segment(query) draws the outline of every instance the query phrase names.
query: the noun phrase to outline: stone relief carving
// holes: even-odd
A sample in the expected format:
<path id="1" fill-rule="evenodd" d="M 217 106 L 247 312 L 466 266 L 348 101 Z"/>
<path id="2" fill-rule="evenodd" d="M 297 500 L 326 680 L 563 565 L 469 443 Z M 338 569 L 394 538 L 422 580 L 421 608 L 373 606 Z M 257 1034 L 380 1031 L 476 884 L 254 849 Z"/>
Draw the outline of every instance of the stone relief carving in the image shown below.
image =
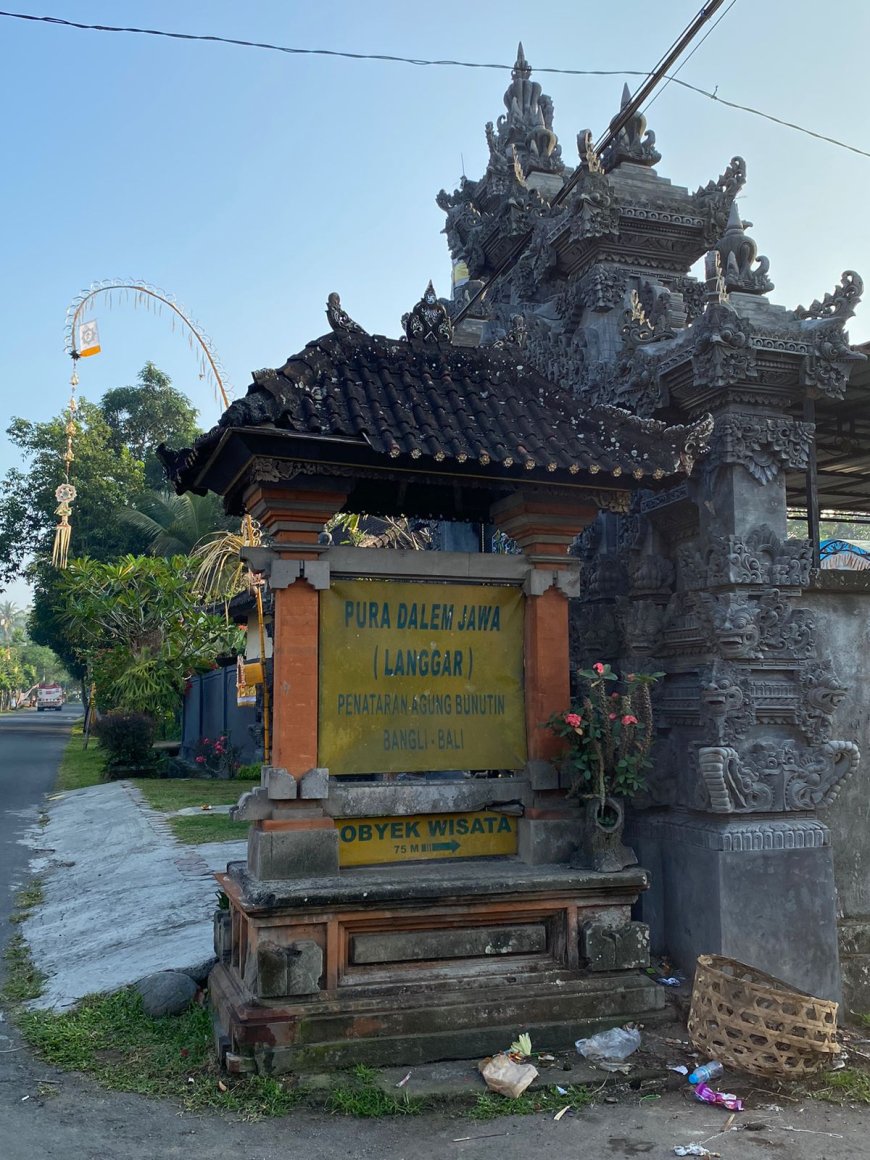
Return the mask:
<path id="1" fill-rule="evenodd" d="M 706 591 L 681 591 L 674 594 L 668 603 L 663 636 L 663 646 L 668 653 L 709 654 L 733 661 L 752 661 L 768 655 L 800 660 L 813 653 L 815 620 L 808 610 L 797 607 L 793 599 L 784 595 L 777 589 L 771 589 L 754 598 L 742 592 L 711 593 Z M 681 564 L 681 581 L 690 555 L 685 552 Z"/>
<path id="2" fill-rule="evenodd" d="M 829 660 L 803 666 L 800 671 L 800 686 L 802 695 L 798 708 L 798 722 L 805 735 L 812 740 L 823 741 L 829 740 L 832 732 L 832 717 L 848 692 L 835 673 Z"/>
<path id="3" fill-rule="evenodd" d="M 701 695 L 701 722 L 710 725 L 718 745 L 732 744 L 746 733 L 756 722 L 756 714 L 747 671 L 727 662 L 717 661 L 699 672 Z"/>
<path id="4" fill-rule="evenodd" d="M 740 319 L 732 307 L 725 302 L 715 301 L 708 305 L 703 315 L 693 328 L 692 363 L 696 384 L 719 389 L 735 383 L 758 378 L 754 352 L 749 345 L 750 326 L 745 320 Z"/>
<path id="5" fill-rule="evenodd" d="M 572 615 L 572 663 L 577 667 L 599 660 L 603 657 L 612 657 L 618 655 L 620 648 L 620 635 L 613 604 L 607 603 L 584 604 Z"/>
<path id="6" fill-rule="evenodd" d="M 674 290 L 681 294 L 686 312 L 686 324 L 689 325 L 702 315 L 706 304 L 706 288 L 702 283 L 691 277 L 684 276 L 674 280 L 673 285 Z"/>
<path id="7" fill-rule="evenodd" d="M 704 238 L 711 248 L 722 235 L 726 227 L 732 202 L 746 181 L 746 162 L 739 156 L 733 158 L 720 177 L 699 188 L 692 196 L 692 200 L 699 214 L 704 220 Z"/>
<path id="8" fill-rule="evenodd" d="M 796 470 L 805 470 L 813 438 L 813 425 L 789 418 L 732 412 L 716 418 L 712 451 L 709 463 L 740 464 L 762 485 L 776 478 L 782 468 L 786 467 Z"/>
<path id="9" fill-rule="evenodd" d="M 618 623 L 621 628 L 626 654 L 638 657 L 649 657 L 657 654 L 661 646 L 661 635 L 665 614 L 665 606 L 653 600 L 621 597 L 618 601 L 617 608 Z"/>
<path id="10" fill-rule="evenodd" d="M 748 659 L 758 657 L 762 633 L 759 623 L 760 606 L 741 594 L 728 592 L 715 598 L 706 593 L 701 594 L 701 606 L 708 615 L 715 641 L 722 656 L 729 659 Z"/>
<path id="11" fill-rule="evenodd" d="M 815 619 L 810 611 L 796 607 L 793 599 L 783 596 L 777 588 L 763 594 L 758 602 L 756 619 L 761 644 L 766 651 L 800 659 L 810 656 L 814 652 Z"/>
<path id="12" fill-rule="evenodd" d="M 629 576 L 632 595 L 642 595 L 647 596 L 669 594 L 673 585 L 675 570 L 673 562 L 660 555 L 650 553 L 639 554 L 635 553 L 629 563 Z"/>
<path id="13" fill-rule="evenodd" d="M 328 295 L 326 311 L 328 321 L 333 331 L 337 333 L 349 333 L 363 335 L 368 334 L 360 325 L 356 323 L 342 307 L 338 293 L 333 292 Z"/>
<path id="14" fill-rule="evenodd" d="M 585 168 L 569 199 L 567 221 L 568 237 L 571 242 L 619 234 L 619 212 L 610 183 L 604 174 Z"/>
<path id="15" fill-rule="evenodd" d="M 620 332 L 625 346 L 628 350 L 632 350 L 638 346 L 674 337 L 675 331 L 667 325 L 671 296 L 669 291 L 660 286 L 656 287 L 647 280 L 641 284 L 640 291 L 632 290 L 630 297 L 630 304 L 623 314 Z"/>
<path id="16" fill-rule="evenodd" d="M 575 329 L 580 319 L 583 309 L 587 308 L 597 313 L 606 313 L 623 301 L 626 285 L 626 279 L 616 267 L 603 264 L 597 264 L 583 275 L 568 280 L 553 302 L 556 311 L 563 319 L 567 328 Z"/>
<path id="17" fill-rule="evenodd" d="M 855 743 L 844 741 L 827 741 L 812 749 L 802 749 L 793 741 L 780 742 L 760 742 L 751 746 L 745 758 L 740 757 L 735 749 L 727 746 L 703 747 L 698 752 L 699 770 L 714 813 L 734 813 L 754 811 L 806 811 L 830 806 L 844 778 L 857 767 L 860 755 Z"/>
<path id="18" fill-rule="evenodd" d="M 844 397 L 852 362 L 864 361 L 864 356 L 852 350 L 838 320 L 816 327 L 812 333 L 810 353 L 801 363 L 801 384 L 814 388 L 818 394 L 835 399 L 840 399 Z"/>
<path id="19" fill-rule="evenodd" d="M 423 343 L 448 343 L 452 340 L 453 328 L 447 308 L 438 298 L 430 280 L 422 298 L 411 311 L 402 316 L 402 324 L 409 341 Z"/>
<path id="20" fill-rule="evenodd" d="M 809 308 L 798 306 L 794 312 L 794 317 L 801 320 L 808 319 L 831 318 L 845 319 L 852 316 L 864 290 L 863 280 L 855 271 L 847 270 L 842 273 L 840 285 L 831 292 L 827 292 L 821 301 L 817 299 L 812 302 Z"/>
<path id="21" fill-rule="evenodd" d="M 753 786 L 749 778 L 742 774 L 738 754 L 733 748 L 726 746 L 701 747 L 698 752 L 698 770 L 709 799 L 710 809 L 716 813 L 730 813 L 757 809 L 762 810 L 770 806 L 770 795 L 764 792 L 766 787 Z"/>
<path id="22" fill-rule="evenodd" d="M 752 530 L 744 539 L 738 536 L 716 536 L 711 538 L 707 558 L 706 583 L 712 587 L 734 584 L 771 584 L 778 587 L 787 586 L 804 587 L 808 584 L 812 560 L 811 544 L 806 540 L 780 540 L 768 526 L 762 525 Z"/>

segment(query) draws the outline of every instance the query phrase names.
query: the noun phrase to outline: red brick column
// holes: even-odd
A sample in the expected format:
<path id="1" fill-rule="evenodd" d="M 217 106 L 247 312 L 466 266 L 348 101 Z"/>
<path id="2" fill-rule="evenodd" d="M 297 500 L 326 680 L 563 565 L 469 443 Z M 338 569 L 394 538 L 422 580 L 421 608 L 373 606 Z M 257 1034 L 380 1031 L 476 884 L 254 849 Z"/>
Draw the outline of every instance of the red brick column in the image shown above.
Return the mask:
<path id="1" fill-rule="evenodd" d="M 303 579 L 298 579 L 287 588 L 275 589 L 273 593 L 274 605 L 272 741 L 272 765 L 284 768 L 297 778 L 317 765 L 319 682 L 319 592 Z"/>
<path id="2" fill-rule="evenodd" d="M 559 588 L 550 587 L 541 595 L 526 600 L 524 654 L 525 676 L 525 705 L 528 760 L 556 760 L 564 744 L 549 731 L 539 726 L 554 713 L 568 709 L 570 695 L 570 668 L 568 638 L 568 598 Z"/>
<path id="3" fill-rule="evenodd" d="M 272 565 L 272 589 L 274 605 L 272 741 L 272 763 L 298 777 L 317 765 L 319 686 L 319 588 L 325 586 L 317 572 L 323 547 L 318 541 L 325 523 L 343 507 L 348 490 L 335 480 L 310 478 L 300 482 L 254 483 L 245 494 L 246 509 L 276 541 L 280 559 Z"/>
<path id="4" fill-rule="evenodd" d="M 540 725 L 552 714 L 566 709 L 569 703 L 570 671 L 568 627 L 568 597 L 577 565 L 566 556 L 573 539 L 597 516 L 597 509 L 566 497 L 530 496 L 517 493 L 493 506 L 492 518 L 496 525 L 520 545 L 534 569 L 528 583 L 525 616 L 525 704 L 528 754 L 530 761 L 550 760 L 558 756 L 562 743 Z"/>

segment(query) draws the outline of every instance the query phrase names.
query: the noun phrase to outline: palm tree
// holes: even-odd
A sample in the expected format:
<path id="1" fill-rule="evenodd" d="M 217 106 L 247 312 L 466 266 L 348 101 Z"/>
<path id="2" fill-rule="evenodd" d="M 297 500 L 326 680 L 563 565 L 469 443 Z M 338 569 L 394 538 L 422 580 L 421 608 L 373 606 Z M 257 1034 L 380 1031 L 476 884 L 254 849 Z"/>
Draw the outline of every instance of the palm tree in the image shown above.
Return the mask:
<path id="1" fill-rule="evenodd" d="M 6 600 L 0 602 L 0 636 L 6 644 L 10 644 L 16 630 L 25 628 L 26 620 L 26 611 L 18 606 L 12 601 Z"/>
<path id="2" fill-rule="evenodd" d="M 206 537 L 212 535 L 226 527 L 228 522 L 221 509 L 218 497 L 211 494 L 200 496 L 189 493 L 180 496 L 164 491 L 146 491 L 137 497 L 132 507 L 120 509 L 119 516 L 122 521 L 140 530 L 148 541 L 150 555 L 169 557 L 192 554 L 196 545 Z"/>

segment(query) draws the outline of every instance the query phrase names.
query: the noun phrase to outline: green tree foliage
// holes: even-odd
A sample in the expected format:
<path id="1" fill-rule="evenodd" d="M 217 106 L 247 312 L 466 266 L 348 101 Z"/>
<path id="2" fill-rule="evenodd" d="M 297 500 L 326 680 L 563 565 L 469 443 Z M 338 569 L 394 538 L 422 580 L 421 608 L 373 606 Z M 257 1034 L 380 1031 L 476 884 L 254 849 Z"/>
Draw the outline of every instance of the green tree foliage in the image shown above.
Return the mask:
<path id="1" fill-rule="evenodd" d="M 109 390 L 103 395 L 100 406 L 104 418 L 111 432 L 111 442 L 117 451 L 127 450 L 144 463 L 145 487 L 158 490 L 166 485 L 163 468 L 155 453 L 158 445 L 163 441 L 174 447 L 189 446 L 200 432 L 196 422 L 197 412 L 185 395 L 171 385 L 170 378 L 149 361 L 138 374 L 138 386 L 126 386 Z"/>
<path id="2" fill-rule="evenodd" d="M 79 681 L 84 681 L 86 670 L 70 640 L 62 616 L 65 603 L 60 591 L 63 574 L 51 566 L 50 562 L 44 559 L 31 566 L 30 573 L 34 580 L 33 600 L 28 619 L 28 632 L 31 640 L 42 647 L 46 647 L 55 653 L 72 677 Z"/>
<path id="3" fill-rule="evenodd" d="M 121 519 L 117 512 L 130 507 L 150 482 L 162 487 L 163 475 L 153 450 L 162 440 L 180 447 L 196 436 L 196 409 L 150 361 L 139 374 L 139 384 L 108 391 L 98 405 L 81 399 L 78 410 L 71 477 L 78 494 L 72 509 L 72 554 L 103 562 L 148 551 L 149 538 L 141 529 Z M 28 626 L 34 642 L 52 648 L 78 678 L 84 673 L 58 616 L 58 574 L 47 562 L 57 524 L 55 490 L 63 478 L 62 455 L 66 444 L 65 413 L 48 422 L 37 423 L 20 417 L 12 421 L 7 434 L 22 453 L 23 465 L 8 472 L 0 485 L 0 592 L 5 583 L 26 571 L 36 588 Z"/>
<path id="4" fill-rule="evenodd" d="M 34 682 L 35 673 L 23 664 L 19 650 L 12 646 L 0 645 L 0 710 L 8 709 L 16 703 L 19 694 L 26 691 Z"/>
<path id="5" fill-rule="evenodd" d="M 108 517 L 108 512 L 127 503 L 144 488 L 144 465 L 127 449 L 118 449 L 100 408 L 83 399 L 79 404 L 71 478 L 78 492 L 71 519 L 76 553 L 104 560 L 144 548 L 141 532 Z M 38 423 L 22 418 L 13 419 L 7 433 L 26 458 L 27 467 L 12 469 L 4 479 L 0 497 L 0 584 L 20 573 L 27 558 L 50 555 L 57 520 L 55 490 L 63 478 L 61 457 L 66 443 L 64 415 L 48 421 Z"/>
<path id="6" fill-rule="evenodd" d="M 149 713 L 160 721 L 171 717 L 179 706 L 187 676 L 211 668 L 218 656 L 233 651 L 240 643 L 240 634 L 234 625 L 200 610 L 192 590 L 192 564 L 188 558 L 126 557 L 112 563 L 73 559 L 60 579 L 58 616 L 65 626 L 72 646 L 80 662 L 88 665 L 96 685 L 99 708 Z"/>
<path id="7" fill-rule="evenodd" d="M 237 526 L 238 520 L 225 517 L 219 497 L 211 493 L 201 496 L 188 493 L 179 496 L 166 491 L 148 491 L 135 498 L 132 507 L 123 509 L 118 513 L 121 520 L 137 530 L 147 541 L 149 554 L 161 556 L 190 555 L 198 544 L 212 534 Z"/>
<path id="8" fill-rule="evenodd" d="M 24 628 L 26 621 L 26 613 L 11 600 L 0 601 L 0 641 L 6 644 L 10 643 L 17 632 Z"/>
<path id="9" fill-rule="evenodd" d="M 16 705 L 19 697 L 39 681 L 54 682 L 68 686 L 71 680 L 69 672 L 51 649 L 38 645 L 31 640 L 22 626 L 27 621 L 27 612 L 8 601 L 0 602 L 0 709 L 7 709 Z M 14 622 L 14 628 L 3 633 L 2 626 Z"/>

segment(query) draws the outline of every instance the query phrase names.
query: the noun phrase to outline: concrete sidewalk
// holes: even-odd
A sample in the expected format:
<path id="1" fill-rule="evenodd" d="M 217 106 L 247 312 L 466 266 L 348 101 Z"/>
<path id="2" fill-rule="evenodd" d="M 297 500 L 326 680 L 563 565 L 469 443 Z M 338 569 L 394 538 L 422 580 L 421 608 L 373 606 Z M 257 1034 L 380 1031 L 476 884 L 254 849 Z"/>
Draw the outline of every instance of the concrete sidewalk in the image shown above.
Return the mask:
<path id="1" fill-rule="evenodd" d="M 45 900 L 21 926 L 37 967 L 47 976 L 44 992 L 33 1006 L 64 1009 L 89 993 L 113 991 L 159 969 L 191 969 L 212 956 L 212 916 L 217 888 L 212 871 L 224 869 L 227 861 L 245 858 L 245 843 L 234 841 L 192 846 L 180 845 L 161 815 L 151 809 L 131 782 L 115 782 L 55 795 L 48 800 L 48 825 L 34 828 L 27 837 L 34 851 L 31 869 L 43 877 Z"/>

